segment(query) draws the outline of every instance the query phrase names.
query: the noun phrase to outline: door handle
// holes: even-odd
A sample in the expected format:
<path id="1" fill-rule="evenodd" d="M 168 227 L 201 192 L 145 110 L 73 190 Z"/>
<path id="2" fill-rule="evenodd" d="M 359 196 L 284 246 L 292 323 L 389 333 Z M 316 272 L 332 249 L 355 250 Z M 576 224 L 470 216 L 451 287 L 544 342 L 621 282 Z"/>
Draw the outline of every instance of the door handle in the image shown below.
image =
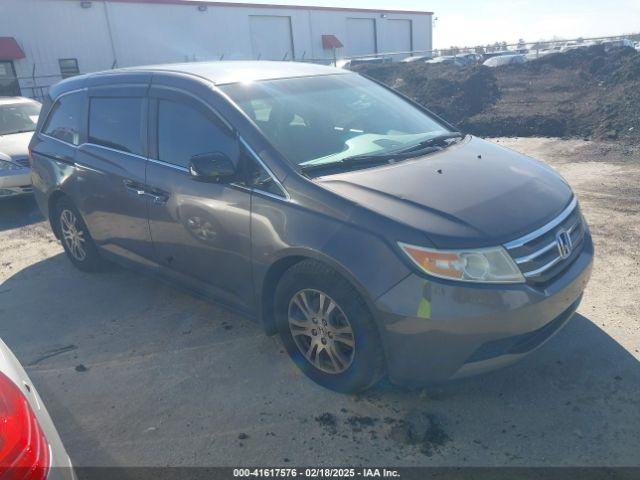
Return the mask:
<path id="1" fill-rule="evenodd" d="M 156 204 L 163 205 L 167 203 L 169 196 L 164 194 L 159 194 L 155 193 L 145 192 L 148 197 Z"/>
<path id="2" fill-rule="evenodd" d="M 162 191 L 155 189 L 148 189 L 143 185 L 134 181 L 124 179 L 123 182 L 127 190 L 133 194 L 139 197 L 147 197 L 155 203 L 161 205 L 165 204 L 168 200 L 170 195 Z"/>
<path id="3" fill-rule="evenodd" d="M 146 191 L 145 191 L 143 186 L 136 182 L 129 180 L 124 179 L 123 183 L 125 187 L 129 192 L 134 194 L 138 196 L 141 196 L 145 195 Z"/>

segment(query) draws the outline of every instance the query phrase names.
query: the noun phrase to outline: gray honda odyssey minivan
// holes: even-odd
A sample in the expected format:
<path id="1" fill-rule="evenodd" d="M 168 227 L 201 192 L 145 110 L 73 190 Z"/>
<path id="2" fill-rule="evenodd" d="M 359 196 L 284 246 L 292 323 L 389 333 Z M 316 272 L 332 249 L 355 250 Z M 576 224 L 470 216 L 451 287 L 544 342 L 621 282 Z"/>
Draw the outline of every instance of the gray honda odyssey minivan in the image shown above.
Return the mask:
<path id="1" fill-rule="evenodd" d="M 509 364 L 540 346 L 567 323 L 577 307 L 590 275 L 593 253 L 591 237 L 572 190 L 562 177 L 544 163 L 458 131 L 444 120 L 392 90 L 352 72 L 310 64 L 262 61 L 193 63 L 121 69 L 67 79 L 51 88 L 30 147 L 33 185 L 37 200 L 72 263 L 84 271 L 98 270 L 105 259 L 136 266 L 256 318 L 268 334 L 279 333 L 293 361 L 313 380 L 336 391 L 353 392 L 373 386 L 385 373 L 395 383 L 417 385 L 461 377 Z"/>

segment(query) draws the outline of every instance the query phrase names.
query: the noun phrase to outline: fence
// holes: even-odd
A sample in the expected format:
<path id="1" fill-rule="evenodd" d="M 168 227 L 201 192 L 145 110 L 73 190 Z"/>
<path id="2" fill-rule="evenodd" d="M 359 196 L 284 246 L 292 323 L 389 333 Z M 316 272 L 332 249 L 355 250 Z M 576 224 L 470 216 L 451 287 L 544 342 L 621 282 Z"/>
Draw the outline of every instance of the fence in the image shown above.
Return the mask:
<path id="1" fill-rule="evenodd" d="M 640 41 L 640 34 L 623 35 L 600 37 L 580 37 L 572 39 L 560 39 L 545 41 L 509 43 L 503 42 L 497 42 L 493 44 L 468 47 L 452 47 L 441 49 L 386 52 L 384 53 L 377 53 L 352 57 L 343 57 L 343 60 L 348 60 L 372 58 L 422 56 L 429 56 L 433 57 L 442 56 L 453 56 L 473 53 L 478 54 L 488 54 L 499 52 L 511 51 L 517 53 L 522 50 L 533 51 L 542 51 L 565 46 L 569 44 L 584 44 L 591 43 L 596 44 L 611 41 L 629 40 L 632 41 Z"/>
<path id="2" fill-rule="evenodd" d="M 468 47 L 452 47 L 445 49 L 382 52 L 354 57 L 340 57 L 336 59 L 321 59 L 307 58 L 303 55 L 294 61 L 331 65 L 346 66 L 358 62 L 388 62 L 401 60 L 408 57 L 421 56 L 425 57 L 450 56 L 460 56 L 472 54 L 485 58 L 495 55 L 508 53 L 541 52 L 552 50 L 560 51 L 561 49 L 577 45 L 592 44 L 629 40 L 640 40 L 640 34 L 626 35 L 569 39 L 532 42 L 502 43 L 497 42 L 491 45 Z M 34 64 L 32 76 L 17 77 L 21 94 L 42 101 L 47 94 L 50 87 L 62 79 L 61 74 L 37 75 L 37 70 Z M 184 59 L 188 61 L 198 61 L 185 55 Z M 222 55 L 214 60 L 224 60 L 225 55 Z M 282 60 L 291 60 L 285 55 Z"/>

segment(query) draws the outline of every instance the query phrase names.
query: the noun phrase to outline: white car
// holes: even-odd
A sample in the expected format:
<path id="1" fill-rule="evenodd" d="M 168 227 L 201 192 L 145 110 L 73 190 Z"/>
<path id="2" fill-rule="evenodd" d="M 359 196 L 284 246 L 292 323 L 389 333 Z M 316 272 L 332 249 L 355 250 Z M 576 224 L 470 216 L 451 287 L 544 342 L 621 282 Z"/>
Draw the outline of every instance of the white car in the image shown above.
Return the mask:
<path id="1" fill-rule="evenodd" d="M 542 50 L 538 51 L 533 51 L 524 55 L 525 59 L 528 61 L 533 61 L 544 57 L 551 54 L 560 53 L 556 50 Z"/>
<path id="2" fill-rule="evenodd" d="M 464 66 L 468 64 L 468 63 L 465 59 L 453 56 L 440 56 L 426 61 L 425 63 L 430 64 L 441 64 L 445 65 Z"/>
<path id="3" fill-rule="evenodd" d="M 2 340 L 0 340 L 0 478 L 5 479 L 52 480 L 75 480 L 75 475 L 72 465 L 55 427 L 40 397 L 20 363 Z"/>
<path id="4" fill-rule="evenodd" d="M 560 51 L 564 53 L 565 52 L 573 50 L 587 49 L 595 45 L 598 45 L 594 42 L 580 42 L 582 43 L 574 42 L 569 42 L 563 46 Z"/>
<path id="5" fill-rule="evenodd" d="M 21 97 L 0 97 L 0 198 L 9 197 L 28 194 L 32 192 L 28 151 L 28 146 L 36 126 L 41 107 L 41 104 L 33 100 Z"/>
<path id="6" fill-rule="evenodd" d="M 498 67 L 508 65 L 523 64 L 527 62 L 527 60 L 524 55 L 520 54 L 516 54 L 512 55 L 504 55 L 492 57 L 486 60 L 483 64 L 484 66 L 493 67 Z"/>

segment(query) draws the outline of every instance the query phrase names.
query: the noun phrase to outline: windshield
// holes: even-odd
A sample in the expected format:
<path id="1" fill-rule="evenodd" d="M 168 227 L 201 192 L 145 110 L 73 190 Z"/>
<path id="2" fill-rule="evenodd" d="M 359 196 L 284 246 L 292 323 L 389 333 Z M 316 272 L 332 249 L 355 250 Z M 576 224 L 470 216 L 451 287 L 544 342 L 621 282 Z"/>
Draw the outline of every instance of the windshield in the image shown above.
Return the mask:
<path id="1" fill-rule="evenodd" d="M 3 135 L 35 131 L 36 126 L 41 107 L 38 103 L 18 103 L 12 104 L 0 105 L 0 135 Z"/>
<path id="2" fill-rule="evenodd" d="M 222 90 L 248 114 L 277 149 L 294 165 L 305 166 L 336 162 L 351 156 L 384 154 L 409 148 L 433 137 L 448 133 L 448 129 L 397 95 L 383 87 L 356 74 L 341 74 L 223 85 Z"/>

